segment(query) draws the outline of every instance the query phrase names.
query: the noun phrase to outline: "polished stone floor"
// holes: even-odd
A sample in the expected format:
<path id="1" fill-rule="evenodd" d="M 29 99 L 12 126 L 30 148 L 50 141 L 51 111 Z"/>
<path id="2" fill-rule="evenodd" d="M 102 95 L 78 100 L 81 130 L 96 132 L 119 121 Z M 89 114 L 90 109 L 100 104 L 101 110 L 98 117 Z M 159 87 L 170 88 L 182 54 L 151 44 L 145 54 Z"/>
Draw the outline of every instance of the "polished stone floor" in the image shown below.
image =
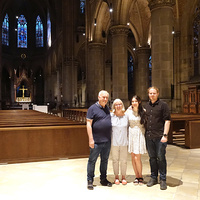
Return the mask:
<path id="1" fill-rule="evenodd" d="M 141 186 L 133 184 L 134 177 L 134 173 L 132 168 L 130 154 L 128 160 L 127 178 L 128 184 L 125 186 L 121 185 L 114 185 L 110 188 L 101 186 L 99 182 L 99 159 L 96 165 L 96 175 L 94 183 L 96 185 L 93 191 L 87 190 L 86 174 L 87 158 L 75 159 L 38 162 L 2 165 L 0 165 L 0 200 L 47 200 L 51 199 L 62 200 L 66 200 L 70 198 L 75 199 L 86 199 L 104 200 L 111 199 L 115 200 L 122 199 L 127 200 L 131 199 L 152 200 L 173 200 L 200 200 L 200 149 L 186 149 L 168 144 L 167 151 L 167 158 L 168 166 L 167 183 L 168 187 L 165 191 L 160 190 L 159 184 L 149 188 L 145 185 Z M 142 156 L 144 180 L 147 182 L 150 178 L 149 174 L 150 174 L 148 154 Z M 111 158 L 110 158 L 108 169 L 108 178 L 110 181 L 114 181 Z"/>

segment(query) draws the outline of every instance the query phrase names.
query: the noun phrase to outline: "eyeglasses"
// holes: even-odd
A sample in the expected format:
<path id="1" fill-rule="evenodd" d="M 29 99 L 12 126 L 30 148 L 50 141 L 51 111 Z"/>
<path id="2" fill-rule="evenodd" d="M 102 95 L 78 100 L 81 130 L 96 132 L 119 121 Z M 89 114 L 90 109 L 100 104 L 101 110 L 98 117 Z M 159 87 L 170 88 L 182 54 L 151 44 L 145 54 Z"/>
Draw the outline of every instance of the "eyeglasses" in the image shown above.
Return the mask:
<path id="1" fill-rule="evenodd" d="M 115 104 L 115 106 L 122 106 L 122 104 Z"/>

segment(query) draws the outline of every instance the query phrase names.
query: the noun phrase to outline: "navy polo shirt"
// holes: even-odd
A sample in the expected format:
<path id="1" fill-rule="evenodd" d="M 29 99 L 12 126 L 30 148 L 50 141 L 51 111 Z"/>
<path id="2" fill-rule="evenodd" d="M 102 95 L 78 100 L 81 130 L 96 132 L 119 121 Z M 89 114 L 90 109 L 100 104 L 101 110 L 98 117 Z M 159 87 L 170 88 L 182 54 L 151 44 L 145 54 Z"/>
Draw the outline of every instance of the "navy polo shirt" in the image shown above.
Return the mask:
<path id="1" fill-rule="evenodd" d="M 87 119 L 91 119 L 93 120 L 92 125 L 92 131 L 95 144 L 96 143 L 101 143 L 111 141 L 111 132 L 112 128 L 111 121 L 110 111 L 107 105 L 106 105 L 104 109 L 98 102 L 89 107 L 87 113 Z"/>
<path id="2" fill-rule="evenodd" d="M 159 138 L 163 136 L 164 129 L 164 125 L 166 120 L 171 120 L 170 112 L 168 107 L 167 103 L 158 99 L 153 105 L 151 101 L 147 102 L 146 106 L 145 106 L 147 118 L 146 135 L 147 138 L 151 139 L 155 138 Z"/>

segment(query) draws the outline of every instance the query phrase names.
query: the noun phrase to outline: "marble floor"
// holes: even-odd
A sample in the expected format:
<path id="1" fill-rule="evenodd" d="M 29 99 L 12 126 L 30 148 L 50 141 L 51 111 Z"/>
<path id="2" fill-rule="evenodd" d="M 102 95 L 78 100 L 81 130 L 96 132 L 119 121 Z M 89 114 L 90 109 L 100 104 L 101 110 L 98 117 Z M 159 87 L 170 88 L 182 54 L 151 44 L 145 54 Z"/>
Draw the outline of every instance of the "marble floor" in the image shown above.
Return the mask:
<path id="1" fill-rule="evenodd" d="M 13 164 L 0 164 L 0 200 L 47 200 L 52 199 L 61 200 L 65 200 L 70 198 L 75 199 L 89 199 L 102 200 L 112 199 L 116 200 L 121 199 L 131 200 L 135 199 L 150 200 L 188 200 L 200 200 L 200 149 L 186 149 L 168 144 L 167 151 L 167 156 L 168 168 L 167 181 L 168 189 L 163 191 L 161 190 L 159 184 L 149 188 L 145 185 L 141 186 L 133 184 L 134 177 L 134 173 L 132 168 L 130 154 L 128 160 L 127 178 L 128 184 L 125 186 L 121 185 L 114 185 L 110 188 L 101 186 L 99 182 L 99 159 L 96 165 L 96 175 L 94 183 L 96 185 L 93 191 L 87 190 L 86 172 L 87 158 L 75 159 L 66 159 L 51 161 Z M 142 155 L 144 181 L 148 182 L 150 172 L 148 154 Z M 111 158 L 110 158 L 108 169 L 108 178 L 110 181 L 114 181 Z"/>

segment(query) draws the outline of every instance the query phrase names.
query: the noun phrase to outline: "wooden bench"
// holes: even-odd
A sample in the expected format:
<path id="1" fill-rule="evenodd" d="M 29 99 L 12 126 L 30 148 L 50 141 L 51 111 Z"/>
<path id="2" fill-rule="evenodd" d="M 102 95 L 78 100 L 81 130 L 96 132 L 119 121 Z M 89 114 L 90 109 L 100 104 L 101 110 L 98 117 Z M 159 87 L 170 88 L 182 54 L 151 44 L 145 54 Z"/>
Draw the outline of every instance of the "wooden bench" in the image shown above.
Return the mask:
<path id="1" fill-rule="evenodd" d="M 173 144 L 179 145 L 180 146 L 184 146 L 188 148 L 199 148 L 200 146 L 200 134 L 198 128 L 197 128 L 200 124 L 200 115 L 198 114 L 171 114 L 171 122 L 168 140 L 168 143 Z M 196 142 L 194 139 L 194 138 L 198 139 Z"/>
<path id="2" fill-rule="evenodd" d="M 66 119 L 35 111 L 31 110 L 6 110 L 8 111 L 0 111 L 0 163 L 8 163 L 25 162 L 43 160 L 50 160 L 67 158 L 82 157 L 86 157 L 89 155 L 88 138 L 85 123 L 84 125 L 79 122 L 71 121 Z"/>
<path id="3" fill-rule="evenodd" d="M 87 109 L 65 109 L 63 112 L 63 117 L 68 118 L 66 119 L 76 121 L 82 123 L 86 123 L 86 119 Z"/>

